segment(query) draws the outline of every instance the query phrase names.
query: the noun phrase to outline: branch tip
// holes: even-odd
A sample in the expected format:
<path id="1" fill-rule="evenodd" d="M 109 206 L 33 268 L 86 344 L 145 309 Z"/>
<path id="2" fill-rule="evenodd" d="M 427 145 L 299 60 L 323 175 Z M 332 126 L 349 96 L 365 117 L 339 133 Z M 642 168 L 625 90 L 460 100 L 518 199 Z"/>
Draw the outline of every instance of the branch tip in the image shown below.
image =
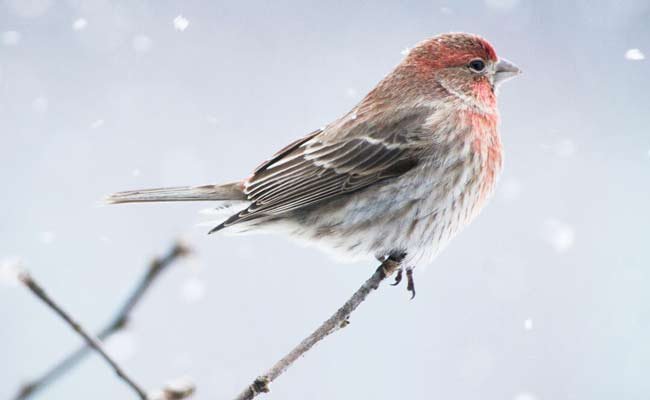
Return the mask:
<path id="1" fill-rule="evenodd" d="M 101 343 L 117 332 L 125 328 L 129 322 L 131 313 L 159 275 L 172 264 L 179 259 L 192 253 L 191 247 L 178 239 L 164 255 L 151 261 L 146 271 L 111 321 L 94 337 L 87 334 L 82 327 L 60 308 L 44 291 L 34 280 L 30 274 L 22 268 L 18 268 L 15 274 L 16 280 L 22 284 L 66 321 L 70 327 L 82 336 L 87 335 L 85 344 L 54 365 L 45 373 L 36 379 L 21 386 L 13 400 L 25 400 L 29 398 L 36 392 L 45 388 L 73 367 L 92 350 L 98 351 L 102 355 Z M 190 392 L 186 384 L 183 391 L 169 386 L 159 393 L 164 394 L 163 400 L 179 400 L 190 396 L 195 389 L 192 383 Z M 116 364 L 117 368 L 116 374 L 138 392 L 139 397 L 144 399 L 144 393 Z M 100 345 L 99 351 L 95 345 Z M 113 364 L 112 360 L 108 362 Z"/>
<path id="2" fill-rule="evenodd" d="M 188 379 L 184 378 L 169 383 L 161 390 L 148 395 L 147 400 L 182 400 L 191 397 L 194 393 L 196 389 L 195 384 Z"/>
<path id="3" fill-rule="evenodd" d="M 348 325 L 351 313 L 366 299 L 370 292 L 377 289 L 382 281 L 391 275 L 400 268 L 400 262 L 387 257 L 375 271 L 369 279 L 328 319 L 324 322 L 314 331 L 304 339 L 300 343 L 263 375 L 259 377 L 250 385 L 243 390 L 234 400 L 252 400 L 260 393 L 264 393 L 269 391 L 269 385 L 298 359 L 306 353 L 316 344 L 334 332 Z"/>

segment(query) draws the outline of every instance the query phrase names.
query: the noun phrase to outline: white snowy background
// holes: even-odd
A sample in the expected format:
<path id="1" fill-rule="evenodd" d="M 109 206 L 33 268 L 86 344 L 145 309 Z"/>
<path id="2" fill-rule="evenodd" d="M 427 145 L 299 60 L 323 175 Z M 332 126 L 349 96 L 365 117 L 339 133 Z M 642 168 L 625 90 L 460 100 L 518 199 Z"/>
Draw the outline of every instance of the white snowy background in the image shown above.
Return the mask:
<path id="1" fill-rule="evenodd" d="M 0 262 L 0 398 L 10 398 L 21 382 L 40 373 L 81 342 L 66 326 L 23 288 L 12 285 L 6 266 L 20 260 L 61 303 L 89 328 L 99 328 L 121 302 L 152 257 L 165 251 L 175 237 L 183 237 L 197 252 L 193 258 L 173 266 L 148 294 L 129 329 L 109 342 L 110 349 L 139 381 L 152 390 L 171 378 L 190 375 L 198 385 L 197 399 L 228 399 L 279 358 L 341 304 L 374 271 L 375 264 L 342 265 L 313 250 L 274 236 L 207 236 L 199 203 L 97 207 L 98 200 L 112 191 L 144 187 L 221 182 L 242 178 L 278 148 L 344 113 L 400 60 L 402 51 L 422 39 L 447 30 L 480 33 L 494 44 L 499 54 L 519 64 L 526 74 L 504 86 L 499 100 L 507 162 L 498 193 L 482 215 L 430 267 L 417 270 L 417 299 L 410 301 L 404 287 L 382 287 L 353 316 L 351 326 L 322 343 L 273 384 L 269 399 L 505 399 L 510 400 L 647 399 L 650 395 L 650 97 L 650 5 L 647 0 L 617 1 L 505 0 L 389 2 L 385 1 L 164 1 L 0 0 Z M 135 397 L 97 357 L 92 356 L 37 399 L 130 399 Z"/>

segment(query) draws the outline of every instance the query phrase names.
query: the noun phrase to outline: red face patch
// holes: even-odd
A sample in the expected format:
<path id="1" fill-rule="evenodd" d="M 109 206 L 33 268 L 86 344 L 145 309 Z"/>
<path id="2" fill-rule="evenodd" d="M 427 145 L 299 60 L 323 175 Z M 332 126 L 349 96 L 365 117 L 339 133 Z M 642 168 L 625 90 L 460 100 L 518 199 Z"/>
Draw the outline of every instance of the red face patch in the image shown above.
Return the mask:
<path id="1" fill-rule="evenodd" d="M 483 46 L 488 59 L 492 61 L 498 61 L 498 58 L 495 51 L 493 47 L 490 43 L 485 40 L 481 38 L 479 38 L 479 39 Z"/>
<path id="2" fill-rule="evenodd" d="M 423 44 L 417 53 L 419 58 L 427 64 L 435 68 L 441 68 L 459 66 L 464 65 L 474 59 L 479 59 L 496 62 L 498 58 L 494 49 L 490 43 L 480 37 L 469 34 L 445 34 L 437 37 Z"/>

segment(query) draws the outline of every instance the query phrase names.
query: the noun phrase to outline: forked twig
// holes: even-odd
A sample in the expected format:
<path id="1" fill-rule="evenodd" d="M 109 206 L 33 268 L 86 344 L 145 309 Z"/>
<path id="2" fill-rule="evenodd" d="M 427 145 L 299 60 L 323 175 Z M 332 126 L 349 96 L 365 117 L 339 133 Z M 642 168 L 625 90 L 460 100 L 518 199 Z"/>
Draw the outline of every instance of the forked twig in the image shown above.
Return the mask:
<path id="1" fill-rule="evenodd" d="M 96 339 L 103 341 L 126 326 L 133 310 L 158 276 L 177 260 L 190 253 L 190 249 L 178 241 L 163 257 L 154 259 L 145 273 L 111 321 L 97 334 Z M 86 340 L 85 344 L 57 363 L 41 376 L 23 385 L 14 399 L 19 400 L 27 399 L 36 392 L 45 388 L 67 372 L 95 348 Z M 25 275 L 20 279 L 31 291 L 44 301 L 60 315 L 68 321 L 57 309 L 53 307 L 54 303 L 43 298 L 35 290 L 40 289 L 41 294 L 46 295 L 29 275 Z"/>
<path id="2" fill-rule="evenodd" d="M 312 348 L 314 345 L 336 331 L 346 326 L 350 315 L 366 298 L 371 291 L 377 289 L 382 281 L 396 271 L 400 266 L 399 262 L 389 258 L 381 264 L 373 274 L 353 295 L 349 300 L 318 328 L 264 374 L 255 379 L 253 383 L 243 390 L 234 400 L 251 400 L 260 393 L 265 392 L 269 392 L 269 384 L 277 378 L 299 358 Z"/>
<path id="3" fill-rule="evenodd" d="M 120 379 L 121 379 L 136 392 L 141 399 L 146 400 L 147 398 L 146 392 L 131 378 L 127 375 L 119 365 L 106 352 L 102 344 L 96 337 L 92 336 L 56 303 L 52 299 L 33 279 L 26 271 L 19 274 L 19 280 L 35 295 L 48 306 L 57 314 L 76 332 L 84 339 L 88 346 L 98 353 L 112 368 Z"/>

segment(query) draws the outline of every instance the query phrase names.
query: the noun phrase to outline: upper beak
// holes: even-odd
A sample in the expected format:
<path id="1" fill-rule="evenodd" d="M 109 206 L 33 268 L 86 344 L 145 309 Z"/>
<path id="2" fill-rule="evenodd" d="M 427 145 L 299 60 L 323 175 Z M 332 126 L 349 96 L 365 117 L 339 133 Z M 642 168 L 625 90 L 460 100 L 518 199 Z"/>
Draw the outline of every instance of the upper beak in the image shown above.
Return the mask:
<path id="1" fill-rule="evenodd" d="M 495 86 L 518 75 L 522 72 L 518 67 L 504 58 L 500 58 L 495 67 L 494 82 Z"/>

